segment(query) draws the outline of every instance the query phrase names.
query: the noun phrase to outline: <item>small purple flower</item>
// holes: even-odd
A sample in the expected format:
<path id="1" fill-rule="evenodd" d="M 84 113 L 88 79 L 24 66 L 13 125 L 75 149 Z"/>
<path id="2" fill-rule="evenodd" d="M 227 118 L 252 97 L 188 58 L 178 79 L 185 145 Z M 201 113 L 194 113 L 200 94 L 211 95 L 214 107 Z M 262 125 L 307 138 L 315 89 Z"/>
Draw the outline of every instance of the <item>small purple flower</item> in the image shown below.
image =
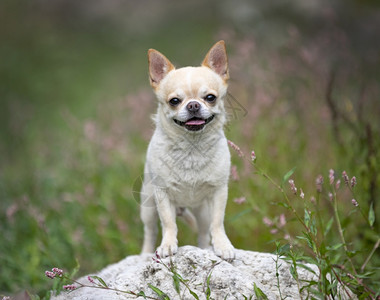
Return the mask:
<path id="1" fill-rule="evenodd" d="M 316 199 L 313 195 L 310 199 L 311 203 L 316 204 Z"/>
<path id="2" fill-rule="evenodd" d="M 344 180 L 346 185 L 348 186 L 349 184 L 349 178 L 346 172 L 347 171 L 343 171 L 342 174 L 342 176 Z"/>
<path id="3" fill-rule="evenodd" d="M 272 226 L 273 226 L 273 224 L 272 220 L 271 220 L 267 217 L 265 217 L 262 219 L 264 224 L 269 227 Z"/>
<path id="4" fill-rule="evenodd" d="M 255 162 L 257 158 L 255 153 L 252 149 L 251 156 L 252 163 L 253 162 Z"/>
<path id="5" fill-rule="evenodd" d="M 351 180 L 351 186 L 352 188 L 356 186 L 357 182 L 356 178 L 354 175 Z"/>
<path id="6" fill-rule="evenodd" d="M 274 228 L 270 230 L 271 235 L 272 234 L 276 234 L 278 231 L 278 229 Z"/>
<path id="7" fill-rule="evenodd" d="M 340 183 L 341 183 L 340 179 L 338 179 L 335 184 L 336 191 L 337 190 L 340 188 Z"/>
<path id="8" fill-rule="evenodd" d="M 91 276 L 88 276 L 87 278 L 90 283 L 95 284 L 95 282 Z"/>
<path id="9" fill-rule="evenodd" d="M 354 206 L 357 207 L 359 206 L 358 202 L 354 199 L 351 200 L 351 201 Z"/>
<path id="10" fill-rule="evenodd" d="M 244 197 L 238 197 L 240 198 L 235 198 L 233 201 L 238 204 L 240 205 L 246 202 L 246 198 Z"/>
<path id="11" fill-rule="evenodd" d="M 317 192 L 321 193 L 322 191 L 323 180 L 323 176 L 321 175 L 319 175 L 316 180 L 316 184 Z"/>
<path id="12" fill-rule="evenodd" d="M 231 141 L 229 140 L 227 141 L 229 146 L 237 152 L 238 156 L 243 157 L 244 155 L 239 146 L 238 146 L 234 143 Z"/>
<path id="13" fill-rule="evenodd" d="M 286 219 L 285 214 L 281 214 L 279 218 L 279 227 L 281 228 L 285 226 L 286 224 Z"/>
<path id="14" fill-rule="evenodd" d="M 231 179 L 234 181 L 239 181 L 240 178 L 237 170 L 237 166 L 236 165 L 232 165 L 231 168 L 231 172 L 230 170 L 231 175 Z"/>
<path id="15" fill-rule="evenodd" d="M 65 285 L 64 284 L 63 289 L 68 290 L 75 290 L 76 288 L 76 286 L 74 285 Z"/>
<path id="16" fill-rule="evenodd" d="M 159 254 L 158 253 L 157 249 L 155 252 L 155 255 L 157 259 L 161 259 Z"/>
<path id="17" fill-rule="evenodd" d="M 303 200 L 305 196 L 305 195 L 301 187 L 300 192 L 300 196 Z"/>
<path id="18" fill-rule="evenodd" d="M 333 169 L 330 169 L 329 172 L 329 181 L 331 186 L 333 184 L 335 179 L 334 177 L 334 173 L 335 173 Z"/>
<path id="19" fill-rule="evenodd" d="M 291 190 L 296 196 L 297 193 L 297 189 L 295 185 L 294 180 L 291 179 L 287 182 L 289 182 Z"/>
<path id="20" fill-rule="evenodd" d="M 330 201 L 332 202 L 333 200 L 333 195 L 330 191 L 328 194 L 328 196 Z"/>
<path id="21" fill-rule="evenodd" d="M 60 277 L 62 277 L 63 274 L 63 270 L 58 268 L 53 268 L 52 271 L 54 273 Z"/>
<path id="22" fill-rule="evenodd" d="M 56 275 L 54 272 L 46 271 L 45 272 L 45 276 L 51 279 L 54 279 Z"/>

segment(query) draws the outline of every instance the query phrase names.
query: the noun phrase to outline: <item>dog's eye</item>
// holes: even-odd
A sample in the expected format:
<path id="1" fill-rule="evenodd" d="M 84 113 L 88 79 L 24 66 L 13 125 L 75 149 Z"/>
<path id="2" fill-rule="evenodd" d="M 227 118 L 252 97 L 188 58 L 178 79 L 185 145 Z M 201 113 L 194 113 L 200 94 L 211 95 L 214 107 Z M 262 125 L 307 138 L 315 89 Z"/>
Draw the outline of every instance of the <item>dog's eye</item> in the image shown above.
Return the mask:
<path id="1" fill-rule="evenodd" d="M 169 100 L 170 105 L 175 106 L 179 105 L 181 102 L 182 101 L 178 98 L 173 98 Z"/>
<path id="2" fill-rule="evenodd" d="M 212 94 L 208 94 L 204 99 L 208 102 L 211 103 L 215 102 L 216 98 L 216 96 Z"/>

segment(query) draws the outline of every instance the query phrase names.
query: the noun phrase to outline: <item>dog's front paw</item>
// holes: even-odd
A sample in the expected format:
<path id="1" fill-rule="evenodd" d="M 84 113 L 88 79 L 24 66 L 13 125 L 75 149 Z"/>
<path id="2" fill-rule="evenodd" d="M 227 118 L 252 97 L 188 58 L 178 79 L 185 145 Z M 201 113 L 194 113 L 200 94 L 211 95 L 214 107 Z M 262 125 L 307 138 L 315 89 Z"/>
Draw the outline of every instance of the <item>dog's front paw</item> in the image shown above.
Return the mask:
<path id="1" fill-rule="evenodd" d="M 217 245 L 214 245 L 214 251 L 216 255 L 229 262 L 231 262 L 235 257 L 235 253 L 234 248 L 230 242 L 228 241 L 229 242 L 222 245 L 221 244 Z"/>
<path id="2" fill-rule="evenodd" d="M 176 254 L 178 250 L 178 246 L 177 243 L 173 242 L 174 243 L 166 243 L 162 242 L 162 244 L 158 247 L 157 252 L 160 257 L 164 258 Z"/>

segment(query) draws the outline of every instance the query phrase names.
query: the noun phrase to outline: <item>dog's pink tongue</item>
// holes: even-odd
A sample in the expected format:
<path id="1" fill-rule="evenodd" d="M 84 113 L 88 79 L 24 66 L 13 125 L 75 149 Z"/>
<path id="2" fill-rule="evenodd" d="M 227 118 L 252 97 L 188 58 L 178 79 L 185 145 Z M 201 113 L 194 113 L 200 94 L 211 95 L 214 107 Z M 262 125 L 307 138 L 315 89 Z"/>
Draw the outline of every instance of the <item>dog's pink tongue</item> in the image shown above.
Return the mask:
<path id="1" fill-rule="evenodd" d="M 185 123 L 187 125 L 203 125 L 205 122 L 205 120 L 200 119 L 196 119 L 194 120 L 190 120 Z"/>

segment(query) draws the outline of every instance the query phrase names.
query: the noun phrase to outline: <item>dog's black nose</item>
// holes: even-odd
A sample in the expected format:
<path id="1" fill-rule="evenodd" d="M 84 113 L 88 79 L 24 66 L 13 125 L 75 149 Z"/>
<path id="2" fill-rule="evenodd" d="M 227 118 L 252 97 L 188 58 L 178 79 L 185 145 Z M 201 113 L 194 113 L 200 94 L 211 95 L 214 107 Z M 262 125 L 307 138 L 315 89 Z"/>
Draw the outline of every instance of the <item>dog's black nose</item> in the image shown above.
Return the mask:
<path id="1" fill-rule="evenodd" d="M 199 103 L 196 101 L 192 101 L 188 103 L 187 106 L 186 105 L 188 111 L 194 113 L 199 111 L 200 107 L 200 103 Z"/>

